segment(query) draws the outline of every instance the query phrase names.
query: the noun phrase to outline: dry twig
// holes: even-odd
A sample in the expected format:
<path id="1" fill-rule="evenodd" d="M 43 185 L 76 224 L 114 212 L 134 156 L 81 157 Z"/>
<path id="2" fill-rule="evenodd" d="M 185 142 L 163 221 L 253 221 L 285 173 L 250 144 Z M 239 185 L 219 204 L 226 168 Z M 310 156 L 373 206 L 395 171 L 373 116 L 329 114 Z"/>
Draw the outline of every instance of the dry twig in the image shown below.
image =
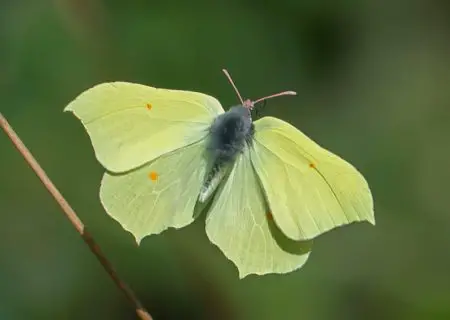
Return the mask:
<path id="1" fill-rule="evenodd" d="M 43 184 L 60 206 L 69 220 L 88 246 L 91 251 L 98 259 L 108 274 L 134 307 L 138 316 L 142 320 L 152 320 L 152 318 L 142 305 L 134 293 L 126 283 L 120 279 L 117 273 L 94 240 L 91 234 L 86 230 L 84 225 L 75 212 L 61 194 L 51 181 L 45 172 L 38 163 L 0 112 L 0 123 L 2 128 L 18 150 L 40 179 Z"/>

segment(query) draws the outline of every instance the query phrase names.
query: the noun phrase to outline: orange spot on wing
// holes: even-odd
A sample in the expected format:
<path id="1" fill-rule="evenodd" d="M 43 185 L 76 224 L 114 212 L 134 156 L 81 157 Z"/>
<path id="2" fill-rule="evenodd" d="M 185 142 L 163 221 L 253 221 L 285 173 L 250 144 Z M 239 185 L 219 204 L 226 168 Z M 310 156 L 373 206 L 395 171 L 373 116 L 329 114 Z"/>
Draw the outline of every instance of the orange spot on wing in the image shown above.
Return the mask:
<path id="1" fill-rule="evenodd" d="M 315 164 L 311 163 L 309 165 L 310 168 L 316 168 Z"/>
<path id="2" fill-rule="evenodd" d="M 150 110 L 152 109 L 152 105 L 149 103 L 147 103 L 146 106 L 147 109 Z"/>
<path id="3" fill-rule="evenodd" d="M 158 173 L 154 171 L 153 171 L 149 173 L 148 176 L 152 181 L 156 181 L 158 178 Z"/>
<path id="4" fill-rule="evenodd" d="M 266 215 L 267 219 L 271 221 L 273 220 L 273 216 L 271 212 L 267 212 Z"/>

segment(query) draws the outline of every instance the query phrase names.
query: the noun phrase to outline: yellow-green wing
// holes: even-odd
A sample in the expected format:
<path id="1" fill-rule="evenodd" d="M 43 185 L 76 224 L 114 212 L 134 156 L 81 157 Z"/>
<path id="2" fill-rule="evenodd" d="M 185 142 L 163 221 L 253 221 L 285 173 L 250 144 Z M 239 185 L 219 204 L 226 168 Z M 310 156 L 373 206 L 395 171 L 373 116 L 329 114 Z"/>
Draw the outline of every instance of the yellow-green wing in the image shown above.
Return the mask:
<path id="1" fill-rule="evenodd" d="M 372 196 L 366 180 L 354 167 L 339 157 L 324 149 L 310 139 L 290 124 L 278 119 L 270 117 L 265 117 L 255 122 L 255 133 L 253 147 L 251 153 L 251 160 L 261 182 L 275 221 L 284 234 L 293 240 L 303 240 L 313 238 L 335 227 L 357 221 L 366 220 L 375 224 Z"/>
<path id="2" fill-rule="evenodd" d="M 83 123 L 91 139 L 97 158 L 106 169 L 113 172 L 124 172 L 135 168 L 162 155 L 199 140 L 205 136 L 214 117 L 224 112 L 219 102 L 211 96 L 195 92 L 175 90 L 160 89 L 138 84 L 122 82 L 113 82 L 98 85 L 82 93 L 66 107 L 64 111 L 72 111 Z"/>
<path id="3" fill-rule="evenodd" d="M 292 271 L 301 267 L 307 260 L 312 242 L 297 242 L 286 238 L 276 227 L 272 221 L 272 217 L 266 205 L 265 200 L 254 170 L 251 165 L 248 148 L 244 150 L 244 154 L 238 156 L 229 176 L 222 183 L 213 200 L 206 221 L 206 232 L 211 242 L 217 245 L 220 249 L 238 268 L 240 279 L 250 274 L 285 273 Z"/>
<path id="4" fill-rule="evenodd" d="M 100 187 L 100 199 L 107 213 L 121 224 L 123 228 L 132 233 L 138 243 L 147 235 L 160 233 L 169 227 L 180 228 L 192 222 L 194 209 L 206 170 L 206 161 L 204 157 L 205 141 L 203 141 L 187 146 L 158 158 L 154 161 L 130 172 L 118 174 L 105 173 Z"/>

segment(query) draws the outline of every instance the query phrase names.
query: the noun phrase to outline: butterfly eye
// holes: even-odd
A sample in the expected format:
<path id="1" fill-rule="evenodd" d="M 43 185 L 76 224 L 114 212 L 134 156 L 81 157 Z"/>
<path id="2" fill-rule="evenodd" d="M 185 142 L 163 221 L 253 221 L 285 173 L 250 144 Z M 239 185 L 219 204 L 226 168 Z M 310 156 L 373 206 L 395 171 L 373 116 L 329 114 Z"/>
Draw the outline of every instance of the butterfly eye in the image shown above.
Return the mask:
<path id="1" fill-rule="evenodd" d="M 315 164 L 311 163 L 309 165 L 310 168 L 316 168 Z"/>
<path id="2" fill-rule="evenodd" d="M 147 102 L 146 107 L 149 111 L 150 110 L 152 109 L 152 104 L 148 103 Z"/>

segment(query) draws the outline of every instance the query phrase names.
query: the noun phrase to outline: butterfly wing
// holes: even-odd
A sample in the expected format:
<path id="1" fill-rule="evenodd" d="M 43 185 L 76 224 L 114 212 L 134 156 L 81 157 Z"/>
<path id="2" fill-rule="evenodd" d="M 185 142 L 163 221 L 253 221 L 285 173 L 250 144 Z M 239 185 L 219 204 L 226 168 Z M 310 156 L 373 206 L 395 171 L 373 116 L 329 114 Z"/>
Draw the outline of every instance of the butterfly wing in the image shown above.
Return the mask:
<path id="1" fill-rule="evenodd" d="M 123 228 L 132 233 L 138 242 L 147 235 L 160 233 L 169 227 L 180 228 L 192 222 L 194 209 L 206 170 L 205 145 L 205 140 L 182 148 L 160 157 L 150 163 L 130 172 L 118 174 L 106 172 L 102 180 L 100 191 L 100 199 L 107 213 L 121 224 Z"/>
<path id="2" fill-rule="evenodd" d="M 64 111 L 72 111 L 83 123 L 91 139 L 98 160 L 108 170 L 114 172 L 124 172 L 135 168 L 162 155 L 202 139 L 205 135 L 214 117 L 224 112 L 219 102 L 213 97 L 196 92 L 160 89 L 138 84 L 122 82 L 113 82 L 98 85 L 84 92 L 80 95 L 66 107 Z"/>
<path id="3" fill-rule="evenodd" d="M 210 241 L 217 245 L 230 260 L 238 267 L 240 279 L 249 274 L 286 273 L 301 267 L 307 260 L 312 242 L 296 242 L 286 238 L 276 227 L 271 219 L 266 203 L 255 172 L 252 167 L 248 147 L 243 154 L 238 156 L 228 177 L 225 178 L 214 196 L 206 221 L 206 231 Z"/>
<path id="4" fill-rule="evenodd" d="M 342 159 L 321 147 L 291 125 L 281 120 L 270 117 L 265 117 L 255 122 L 255 133 L 253 147 L 251 153 L 251 160 L 261 182 L 275 222 L 286 236 L 295 240 L 311 239 L 335 227 L 357 221 L 366 220 L 375 224 L 372 196 L 367 183 L 362 175 L 351 165 Z"/>

